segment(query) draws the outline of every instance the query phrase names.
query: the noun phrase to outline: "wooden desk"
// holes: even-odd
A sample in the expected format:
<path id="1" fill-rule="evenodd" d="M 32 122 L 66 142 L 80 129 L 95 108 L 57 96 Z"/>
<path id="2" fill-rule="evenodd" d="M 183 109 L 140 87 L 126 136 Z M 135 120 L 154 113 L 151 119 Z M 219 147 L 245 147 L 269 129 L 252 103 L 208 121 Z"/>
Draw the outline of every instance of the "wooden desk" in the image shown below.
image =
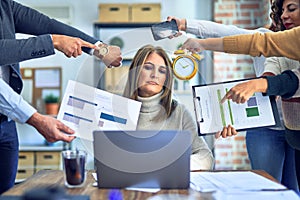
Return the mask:
<path id="1" fill-rule="evenodd" d="M 62 170 L 41 170 L 29 178 L 24 182 L 16 185 L 11 189 L 2 194 L 5 195 L 15 195 L 20 196 L 26 191 L 31 189 L 40 187 L 45 186 L 43 187 L 54 186 L 59 186 L 64 187 L 64 183 L 63 172 Z M 183 195 L 187 198 L 204 199 L 206 200 L 213 199 L 211 193 L 202 193 L 195 191 L 191 189 L 183 190 L 179 190 L 174 189 L 170 190 L 161 190 L 157 193 L 151 193 L 136 191 L 124 190 L 120 190 L 122 191 L 123 199 L 129 200 L 132 199 L 146 199 L 152 196 L 165 194 L 166 195 L 170 194 L 171 195 L 179 195 L 177 196 Z M 74 195 L 89 195 L 91 200 L 98 199 L 108 199 L 108 195 L 110 191 L 109 189 L 99 189 L 91 185 L 95 182 L 90 170 L 87 175 L 87 179 L 85 187 L 73 189 L 66 189 L 66 193 Z M 276 180 L 264 171 L 260 171 L 254 170 L 253 172 L 261 175 L 271 180 L 276 181 Z"/>

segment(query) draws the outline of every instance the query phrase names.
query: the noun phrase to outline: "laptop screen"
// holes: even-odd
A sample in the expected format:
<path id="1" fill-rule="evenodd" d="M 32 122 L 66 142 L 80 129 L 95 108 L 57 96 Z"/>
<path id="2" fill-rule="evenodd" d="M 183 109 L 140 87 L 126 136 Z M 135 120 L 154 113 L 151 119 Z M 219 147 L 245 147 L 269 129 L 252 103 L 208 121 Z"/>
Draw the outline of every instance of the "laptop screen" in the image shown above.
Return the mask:
<path id="1" fill-rule="evenodd" d="M 168 189 L 175 188 L 177 189 L 189 187 L 189 180 L 191 145 L 191 133 L 187 131 L 167 130 L 153 131 L 138 131 L 93 131 L 94 143 L 94 156 L 98 182 L 98 188 L 117 188 L 132 187 L 155 188 L 163 188 Z"/>

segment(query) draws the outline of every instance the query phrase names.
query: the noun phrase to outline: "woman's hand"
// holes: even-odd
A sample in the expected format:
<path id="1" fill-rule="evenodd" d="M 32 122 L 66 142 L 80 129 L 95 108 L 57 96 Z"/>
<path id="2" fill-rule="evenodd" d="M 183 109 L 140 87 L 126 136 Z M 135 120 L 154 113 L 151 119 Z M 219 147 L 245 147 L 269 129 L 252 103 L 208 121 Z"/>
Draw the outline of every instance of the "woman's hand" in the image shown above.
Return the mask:
<path id="1" fill-rule="evenodd" d="M 224 138 L 234 136 L 238 134 L 238 133 L 235 129 L 235 128 L 230 125 L 227 125 L 229 126 L 223 128 L 223 130 L 215 134 L 215 138 L 219 138 L 221 136 Z"/>
<path id="2" fill-rule="evenodd" d="M 222 99 L 221 102 L 222 103 L 223 103 L 227 100 L 225 99 L 230 99 L 234 102 L 238 103 L 244 103 L 248 101 L 251 96 L 256 92 L 266 92 L 267 88 L 267 81 L 265 78 L 261 78 L 259 79 L 255 79 L 242 83 L 236 85 L 229 90 Z"/>

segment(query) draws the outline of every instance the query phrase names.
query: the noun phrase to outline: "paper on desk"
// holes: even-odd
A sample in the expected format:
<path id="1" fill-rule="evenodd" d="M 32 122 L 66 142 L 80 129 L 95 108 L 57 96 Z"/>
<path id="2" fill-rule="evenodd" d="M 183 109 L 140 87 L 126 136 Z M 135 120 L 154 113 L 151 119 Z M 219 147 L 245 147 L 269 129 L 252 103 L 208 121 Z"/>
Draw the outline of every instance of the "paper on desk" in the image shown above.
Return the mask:
<path id="1" fill-rule="evenodd" d="M 299 200 L 300 197 L 293 191 L 291 190 L 287 190 L 283 191 L 257 191 L 253 192 L 245 191 L 247 192 L 234 193 L 230 194 L 224 193 L 220 191 L 213 194 L 213 199 L 216 200 L 254 200 L 252 199 L 259 200 L 270 200 L 268 199 L 275 200 Z"/>
<path id="2" fill-rule="evenodd" d="M 132 187 L 131 187 L 124 188 L 127 190 L 140 191 L 144 192 L 155 193 L 160 191 L 160 188 L 138 188 Z"/>
<path id="3" fill-rule="evenodd" d="M 159 189 L 161 188 L 137 188 L 129 187 L 124 189 L 129 190 L 140 191 L 145 192 L 155 193 L 161 190 Z M 96 182 L 92 185 L 94 186 L 97 186 L 97 175 L 96 173 L 92 173 L 93 176 Z"/>
<path id="4" fill-rule="evenodd" d="M 93 139 L 92 132 L 95 130 L 136 130 L 137 123 L 141 106 L 141 102 L 136 101 L 117 95 L 77 82 L 70 80 L 65 91 L 57 118 L 75 131 L 75 136 L 92 141 Z"/>
<path id="5" fill-rule="evenodd" d="M 253 172 L 247 171 L 239 172 L 235 172 L 231 171 L 229 172 L 191 172 L 190 174 L 191 188 L 202 192 L 221 191 L 225 193 L 236 193 L 248 191 L 255 191 L 276 190 L 283 190 L 288 189 L 282 185 L 261 176 Z"/>

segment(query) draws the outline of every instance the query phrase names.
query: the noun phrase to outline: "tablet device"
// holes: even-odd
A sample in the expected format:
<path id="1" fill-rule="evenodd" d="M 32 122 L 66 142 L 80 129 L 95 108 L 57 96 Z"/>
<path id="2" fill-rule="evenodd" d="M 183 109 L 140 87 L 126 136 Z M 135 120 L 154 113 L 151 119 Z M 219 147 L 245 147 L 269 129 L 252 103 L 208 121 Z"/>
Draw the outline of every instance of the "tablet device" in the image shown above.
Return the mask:
<path id="1" fill-rule="evenodd" d="M 170 21 L 167 21 L 155 24 L 151 26 L 151 29 L 154 40 L 160 40 L 168 37 L 172 35 L 174 35 L 179 31 L 178 28 L 176 21 L 174 19 Z"/>
<path id="2" fill-rule="evenodd" d="M 261 93 L 255 93 L 248 101 L 243 104 L 238 104 L 230 100 L 228 100 L 222 104 L 220 102 L 226 93 L 228 91 L 237 84 L 247 81 L 252 79 L 243 79 L 239 80 L 209 84 L 192 86 L 194 107 L 198 128 L 199 135 L 214 134 L 230 124 L 238 131 L 246 130 L 261 127 L 271 127 L 280 126 L 280 121 L 278 111 L 277 109 L 275 96 L 265 96 Z"/>

